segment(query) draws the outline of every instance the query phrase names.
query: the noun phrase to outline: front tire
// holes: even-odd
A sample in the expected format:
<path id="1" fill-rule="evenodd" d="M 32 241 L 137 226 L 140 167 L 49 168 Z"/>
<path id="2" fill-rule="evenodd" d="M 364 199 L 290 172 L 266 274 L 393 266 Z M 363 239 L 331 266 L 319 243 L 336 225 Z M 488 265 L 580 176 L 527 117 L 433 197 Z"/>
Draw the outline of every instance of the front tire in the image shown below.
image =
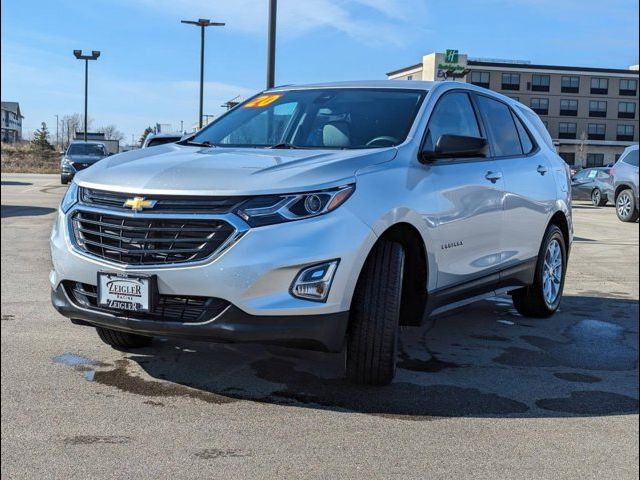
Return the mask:
<path id="1" fill-rule="evenodd" d="M 519 313 L 526 317 L 541 318 L 547 318 L 553 315 L 558 309 L 561 299 L 564 286 L 567 262 L 567 251 L 564 237 L 558 226 L 550 225 L 546 231 L 538 257 L 533 285 L 514 291 L 512 295 L 514 306 Z"/>
<path id="2" fill-rule="evenodd" d="M 616 199 L 616 212 L 618 217 L 621 221 L 630 223 L 635 222 L 638 218 L 639 214 L 634 193 L 631 189 L 625 189 L 620 193 Z"/>
<path id="3" fill-rule="evenodd" d="M 96 327 L 96 330 L 101 340 L 107 344 L 117 349 L 141 348 L 150 345 L 152 341 L 152 337 L 145 336 L 124 332 L 117 331 L 101 327 Z"/>
<path id="4" fill-rule="evenodd" d="M 68 184 L 70 180 L 69 177 L 63 176 L 61 174 L 61 184 L 64 185 Z"/>
<path id="5" fill-rule="evenodd" d="M 381 241 L 371 253 L 364 266 L 356 287 L 352 303 L 347 345 L 346 375 L 354 383 L 370 385 L 385 385 L 391 383 L 395 375 L 404 264 L 405 252 L 400 244 L 389 241 Z"/>
<path id="6" fill-rule="evenodd" d="M 606 197 L 603 197 L 601 190 L 597 188 L 592 191 L 591 197 L 592 203 L 595 207 L 602 207 L 606 205 L 607 201 Z"/>

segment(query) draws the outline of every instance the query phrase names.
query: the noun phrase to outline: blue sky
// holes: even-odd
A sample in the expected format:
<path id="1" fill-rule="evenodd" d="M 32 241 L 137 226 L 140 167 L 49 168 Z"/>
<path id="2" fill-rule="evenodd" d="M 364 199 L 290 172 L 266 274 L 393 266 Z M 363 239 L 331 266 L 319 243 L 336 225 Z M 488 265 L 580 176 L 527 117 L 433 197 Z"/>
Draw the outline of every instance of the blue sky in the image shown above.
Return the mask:
<path id="1" fill-rule="evenodd" d="M 3 0 L 1 6 L 1 63 L 2 101 L 19 101 L 23 110 L 25 131 L 32 131 L 44 120 L 55 133 L 55 113 L 61 116 L 83 110 L 83 67 L 72 55 L 72 49 L 102 50 L 102 57 L 90 65 L 90 95 L 89 114 L 96 126 L 116 124 L 129 141 L 133 133 L 137 139 L 146 126 L 157 122 L 189 126 L 197 120 L 199 43 L 197 28 L 179 24 L 180 19 L 208 18 L 228 23 L 226 27 L 207 29 L 205 113 L 219 113 L 221 103 L 235 96 L 251 94 L 265 87 L 265 67 L 267 0 Z M 482 0 L 279 0 L 277 84 L 356 79 L 383 79 L 387 71 L 419 62 L 422 55 L 452 47 L 475 57 L 530 60 L 535 63 L 625 68 L 638 62 L 638 2 L 630 0 Z"/>

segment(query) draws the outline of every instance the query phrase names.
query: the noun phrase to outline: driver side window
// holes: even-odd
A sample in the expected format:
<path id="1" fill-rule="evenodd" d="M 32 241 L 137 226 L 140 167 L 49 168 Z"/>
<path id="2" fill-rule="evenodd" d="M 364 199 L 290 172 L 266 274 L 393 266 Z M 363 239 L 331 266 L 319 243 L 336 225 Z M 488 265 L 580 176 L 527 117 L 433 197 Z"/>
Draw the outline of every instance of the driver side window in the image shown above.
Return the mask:
<path id="1" fill-rule="evenodd" d="M 446 134 L 476 137 L 481 137 L 477 120 L 470 100 L 468 94 L 461 92 L 454 92 L 446 94 L 439 100 L 431 115 L 429 122 L 424 149 L 430 151 L 434 151 L 436 142 L 442 134 Z"/>

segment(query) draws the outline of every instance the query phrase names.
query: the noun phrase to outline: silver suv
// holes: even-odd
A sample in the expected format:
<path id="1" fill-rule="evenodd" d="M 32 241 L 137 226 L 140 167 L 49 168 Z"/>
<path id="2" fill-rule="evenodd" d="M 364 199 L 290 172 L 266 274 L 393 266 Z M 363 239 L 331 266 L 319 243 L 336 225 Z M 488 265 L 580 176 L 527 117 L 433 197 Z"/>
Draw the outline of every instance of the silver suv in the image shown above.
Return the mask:
<path id="1" fill-rule="evenodd" d="M 639 198 L 639 148 L 637 144 L 632 146 L 627 147 L 618 161 L 613 168 L 613 183 L 616 211 L 619 219 L 624 222 L 634 222 L 638 220 L 640 203 Z"/>
<path id="2" fill-rule="evenodd" d="M 572 224 L 569 173 L 539 118 L 527 107 L 504 96 L 466 83 L 381 81 L 281 87 L 264 92 L 239 105 L 191 137 L 180 142 L 116 155 L 77 175 L 61 203 L 51 237 L 53 266 L 50 276 L 53 306 L 77 324 L 95 327 L 102 340 L 117 348 L 148 346 L 153 336 L 175 336 L 201 340 L 262 342 L 339 352 L 346 346 L 346 373 L 355 383 L 386 384 L 394 378 L 399 325 L 419 325 L 425 317 L 490 296 L 509 292 L 518 311 L 529 317 L 548 317 L 556 311 L 561 299 L 573 229 Z"/>

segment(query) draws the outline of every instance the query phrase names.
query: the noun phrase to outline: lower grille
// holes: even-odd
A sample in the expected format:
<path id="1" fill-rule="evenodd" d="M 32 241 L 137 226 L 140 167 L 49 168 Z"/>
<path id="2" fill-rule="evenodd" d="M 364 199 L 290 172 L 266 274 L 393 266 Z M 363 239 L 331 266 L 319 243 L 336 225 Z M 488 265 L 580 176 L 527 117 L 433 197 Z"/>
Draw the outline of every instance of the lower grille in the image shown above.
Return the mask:
<path id="1" fill-rule="evenodd" d="M 202 260 L 213 254 L 236 231 L 232 225 L 223 220 L 183 219 L 136 216 L 130 217 L 119 215 L 85 211 L 77 211 L 72 218 L 73 229 L 76 242 L 79 247 L 92 255 L 118 263 L 130 265 L 154 265 L 180 263 Z"/>
<path id="2" fill-rule="evenodd" d="M 92 310 L 145 320 L 168 322 L 191 323 L 203 322 L 215 318 L 231 304 L 225 300 L 212 297 L 165 295 L 159 295 L 158 303 L 147 313 L 120 311 L 98 306 L 97 299 L 97 287 L 93 285 L 69 281 L 64 281 L 63 285 L 67 293 L 78 305 Z"/>
<path id="3" fill-rule="evenodd" d="M 73 167 L 76 171 L 79 171 L 89 167 L 92 164 L 88 163 L 79 163 L 81 162 L 75 163 L 76 162 L 72 163 Z"/>

